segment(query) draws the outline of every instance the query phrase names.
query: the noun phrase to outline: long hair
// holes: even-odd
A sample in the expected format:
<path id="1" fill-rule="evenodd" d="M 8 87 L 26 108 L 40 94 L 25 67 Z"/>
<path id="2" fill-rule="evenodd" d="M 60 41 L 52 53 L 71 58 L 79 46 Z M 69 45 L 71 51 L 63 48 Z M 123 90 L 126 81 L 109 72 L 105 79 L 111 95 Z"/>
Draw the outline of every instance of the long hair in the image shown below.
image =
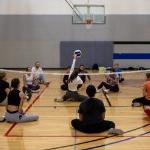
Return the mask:
<path id="1" fill-rule="evenodd" d="M 80 72 L 76 70 L 74 71 L 73 72 L 70 77 L 68 81 L 68 83 L 72 82 L 75 78 L 76 79 L 79 73 Z"/>

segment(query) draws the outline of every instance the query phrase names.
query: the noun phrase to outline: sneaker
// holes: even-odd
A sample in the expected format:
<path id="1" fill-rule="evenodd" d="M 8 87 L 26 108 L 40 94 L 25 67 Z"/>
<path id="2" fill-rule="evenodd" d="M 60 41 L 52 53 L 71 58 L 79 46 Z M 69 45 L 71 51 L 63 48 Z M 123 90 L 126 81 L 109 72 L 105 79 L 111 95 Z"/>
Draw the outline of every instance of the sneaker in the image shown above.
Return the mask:
<path id="1" fill-rule="evenodd" d="M 39 93 L 41 91 L 39 90 L 31 90 L 32 93 Z"/>
<path id="2" fill-rule="evenodd" d="M 54 101 L 57 102 L 63 102 L 64 101 L 60 96 L 59 98 L 55 98 Z"/>
<path id="3" fill-rule="evenodd" d="M 103 91 L 107 94 L 108 94 L 110 90 L 108 89 L 103 89 Z"/>
<path id="4" fill-rule="evenodd" d="M 3 117 L 0 117 L 0 122 L 5 122 L 6 118 L 5 120 L 5 116 L 1 116 Z"/>
<path id="5" fill-rule="evenodd" d="M 111 128 L 110 130 L 109 128 L 108 134 L 118 135 L 122 135 L 124 132 L 120 129 Z"/>
<path id="6" fill-rule="evenodd" d="M 132 107 L 140 107 L 141 105 L 142 104 L 135 102 L 137 103 L 132 103 Z"/>
<path id="7" fill-rule="evenodd" d="M 24 98 L 27 100 L 29 99 L 29 97 L 26 93 Z"/>
<path id="8" fill-rule="evenodd" d="M 101 89 L 97 89 L 96 92 L 96 93 L 100 93 Z"/>

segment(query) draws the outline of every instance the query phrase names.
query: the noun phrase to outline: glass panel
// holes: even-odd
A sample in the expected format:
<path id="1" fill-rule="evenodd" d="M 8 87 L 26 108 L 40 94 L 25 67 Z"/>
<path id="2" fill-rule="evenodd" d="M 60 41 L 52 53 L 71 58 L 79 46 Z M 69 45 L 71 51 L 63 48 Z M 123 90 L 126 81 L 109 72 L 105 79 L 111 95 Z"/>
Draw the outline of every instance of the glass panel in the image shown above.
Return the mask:
<path id="1" fill-rule="evenodd" d="M 105 9 L 104 5 L 76 5 L 74 6 L 73 17 L 73 24 L 81 24 L 81 23 L 85 24 L 87 19 L 92 19 L 92 23 L 94 24 L 98 24 L 105 23 Z"/>

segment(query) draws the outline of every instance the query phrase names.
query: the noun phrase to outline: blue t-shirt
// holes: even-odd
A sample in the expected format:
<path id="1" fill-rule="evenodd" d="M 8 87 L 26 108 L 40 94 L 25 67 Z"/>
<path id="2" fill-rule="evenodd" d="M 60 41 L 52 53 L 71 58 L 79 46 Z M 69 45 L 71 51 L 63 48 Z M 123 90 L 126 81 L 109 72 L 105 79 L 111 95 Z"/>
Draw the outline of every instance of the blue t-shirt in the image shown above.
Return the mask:
<path id="1" fill-rule="evenodd" d="M 122 70 L 121 68 L 115 68 L 115 70 L 114 68 L 115 72 L 119 73 L 123 71 Z"/>
<path id="2" fill-rule="evenodd" d="M 105 110 L 106 112 L 105 107 L 102 101 L 98 99 L 94 98 L 90 98 L 86 100 L 81 103 L 79 107 L 78 113 L 82 114 L 83 118 L 83 122 L 88 123 L 95 123 L 100 121 L 104 119 L 101 117 L 103 112 L 104 114 Z"/>

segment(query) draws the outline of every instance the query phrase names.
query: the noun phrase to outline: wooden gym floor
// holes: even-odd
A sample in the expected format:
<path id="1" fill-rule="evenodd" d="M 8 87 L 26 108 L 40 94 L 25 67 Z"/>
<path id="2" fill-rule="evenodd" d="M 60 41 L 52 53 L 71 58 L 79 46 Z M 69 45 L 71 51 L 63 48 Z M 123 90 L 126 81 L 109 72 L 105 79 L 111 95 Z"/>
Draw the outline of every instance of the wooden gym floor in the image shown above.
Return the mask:
<path id="1" fill-rule="evenodd" d="M 107 110 L 106 115 L 106 119 L 114 121 L 116 123 L 116 127 L 121 129 L 125 131 L 125 134 L 122 136 L 110 136 L 106 132 L 98 134 L 84 134 L 75 130 L 70 127 L 70 121 L 78 116 L 77 111 L 79 104 L 78 102 L 54 102 L 54 98 L 63 95 L 63 92 L 59 88 L 61 83 L 62 77 L 58 76 L 50 75 L 46 76 L 48 80 L 52 81 L 48 88 L 42 87 L 41 93 L 34 95 L 30 102 L 25 102 L 24 109 L 27 113 L 35 113 L 39 114 L 40 118 L 37 122 L 15 124 L 5 123 L 0 123 L 0 150 L 42 150 L 46 149 L 75 150 L 87 149 L 108 150 L 150 150 L 150 119 L 143 113 L 142 108 L 133 108 L 130 106 L 133 98 L 142 95 L 142 86 L 144 79 L 144 74 L 133 74 L 129 75 L 125 75 L 126 81 L 120 85 L 120 92 L 116 94 L 110 93 L 108 95 L 111 103 L 113 107 L 109 107 L 107 102 L 105 98 L 102 93 L 99 93 L 95 96 L 103 100 Z M 92 83 L 97 86 L 99 82 L 103 80 L 103 76 L 92 76 Z M 14 77 L 18 77 L 22 80 L 22 75 L 15 73 L 8 73 L 8 78 L 11 79 Z M 5 108 L 1 106 L 0 109 L 0 116 L 5 112 Z M 86 84 L 81 88 L 81 93 L 85 93 Z"/>

